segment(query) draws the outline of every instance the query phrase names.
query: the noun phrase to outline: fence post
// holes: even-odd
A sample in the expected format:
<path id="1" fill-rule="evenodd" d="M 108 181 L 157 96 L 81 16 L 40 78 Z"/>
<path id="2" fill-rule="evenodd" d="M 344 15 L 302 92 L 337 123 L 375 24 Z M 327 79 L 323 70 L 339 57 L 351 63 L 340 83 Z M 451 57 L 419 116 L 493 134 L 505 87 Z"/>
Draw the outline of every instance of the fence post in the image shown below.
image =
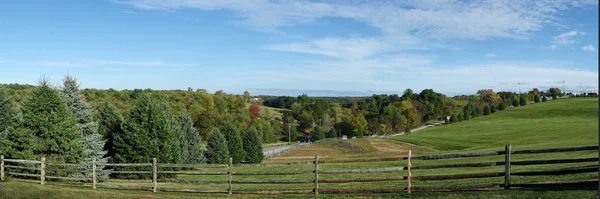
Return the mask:
<path id="1" fill-rule="evenodd" d="M 0 181 L 4 181 L 4 156 L 2 155 L 0 155 Z"/>
<path id="2" fill-rule="evenodd" d="M 412 175 L 411 170 L 411 155 L 411 150 L 408 151 L 407 164 L 407 193 L 411 193 L 412 192 L 411 189 L 412 189 L 411 180 Z"/>
<path id="3" fill-rule="evenodd" d="M 40 183 L 43 185 L 45 182 L 45 157 L 43 157 L 41 158 L 40 169 Z"/>
<path id="4" fill-rule="evenodd" d="M 230 158 L 228 166 L 228 194 L 232 194 L 232 158 Z"/>
<path id="5" fill-rule="evenodd" d="M 158 187 L 157 180 L 157 160 L 158 159 L 154 158 L 151 160 L 153 161 L 152 164 L 152 177 L 153 185 L 152 192 L 156 192 L 157 190 L 157 185 Z"/>
<path id="6" fill-rule="evenodd" d="M 97 178 L 96 169 L 96 158 L 94 158 L 92 164 L 92 185 L 93 189 L 96 189 Z"/>
<path id="7" fill-rule="evenodd" d="M 510 183 L 511 165 L 511 145 L 509 144 L 508 143 L 505 147 L 505 176 L 504 189 L 510 189 Z"/>
<path id="8" fill-rule="evenodd" d="M 314 186 L 314 194 L 317 195 L 318 195 L 318 188 L 319 190 L 318 181 L 319 176 L 318 173 L 318 167 L 319 169 L 318 164 L 319 156 L 317 155 L 316 154 L 314 164 L 315 168 L 314 173 L 315 173 Z"/>

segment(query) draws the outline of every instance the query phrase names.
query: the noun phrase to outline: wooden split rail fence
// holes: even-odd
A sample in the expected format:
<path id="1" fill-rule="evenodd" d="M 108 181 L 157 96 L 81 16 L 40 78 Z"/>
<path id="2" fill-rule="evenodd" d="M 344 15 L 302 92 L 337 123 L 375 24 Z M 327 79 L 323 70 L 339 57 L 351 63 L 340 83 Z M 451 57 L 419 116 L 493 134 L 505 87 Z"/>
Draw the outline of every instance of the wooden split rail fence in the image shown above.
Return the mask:
<path id="1" fill-rule="evenodd" d="M 70 164 L 46 162 L 44 157 L 39 160 L 28 160 L 6 159 L 0 155 L 0 181 L 4 181 L 6 175 L 38 179 L 40 184 L 44 184 L 47 179 L 87 182 L 92 182 L 91 188 L 131 189 L 140 190 L 174 192 L 257 194 L 308 193 L 316 194 L 323 193 L 389 193 L 423 191 L 479 190 L 496 187 L 503 187 L 507 189 L 514 187 L 530 187 L 536 184 L 511 184 L 511 176 L 526 176 L 559 175 L 598 172 L 598 157 L 590 158 L 564 159 L 511 161 L 511 155 L 585 151 L 598 150 L 598 146 L 512 151 L 509 143 L 503 151 L 463 153 L 453 154 L 414 156 L 409 150 L 406 157 L 392 157 L 355 160 L 320 160 L 318 154 L 313 161 L 266 164 L 232 164 L 230 159 L 230 164 L 160 164 L 154 157 L 151 163 L 130 163 L 120 164 L 92 162 L 92 170 L 60 169 L 52 167 L 76 167 L 89 166 L 89 164 Z M 504 183 L 445 187 L 412 187 L 412 181 L 426 181 L 483 178 L 490 178 L 493 177 L 504 177 Z M 152 186 L 110 185 L 97 182 L 96 174 L 100 172 L 118 174 L 151 174 L 151 180 L 118 180 L 126 182 L 152 183 Z M 406 187 L 371 189 L 320 189 L 319 184 L 394 181 L 403 181 L 406 180 Z M 365 162 L 403 161 L 407 161 L 406 167 L 371 168 L 367 169 L 320 170 L 318 165 Z M 416 176 L 411 173 L 415 170 L 491 167 L 492 166 L 504 166 L 504 172 L 498 172 Z M 512 172 L 511 168 L 515 165 L 538 165 L 580 163 L 595 162 L 596 167 L 544 171 Z M 493 156 L 504 155 L 504 162 L 490 162 L 412 166 L 413 161 L 422 161 L 461 158 Z M 314 184 L 313 190 L 232 190 L 232 184 Z M 306 171 L 257 172 L 234 172 L 233 168 L 244 167 L 284 167 L 298 165 L 314 165 L 314 169 Z M 394 172 L 407 170 L 407 175 L 383 177 L 333 179 L 319 179 L 320 175 L 338 174 Z M 308 180 L 234 180 L 232 176 L 269 176 L 298 175 L 300 174 L 314 174 L 314 179 Z M 214 175 L 227 176 L 227 180 L 216 181 L 218 180 L 208 181 L 159 178 L 159 174 Z M 202 185 L 215 184 L 227 184 L 227 189 L 158 188 L 159 182 Z M 115 167 L 143 167 L 148 169 L 142 171 L 96 170 L 96 166 Z M 92 178 L 52 176 L 47 172 L 54 173 L 58 172 L 75 173 L 88 173 Z M 227 168 L 227 171 L 210 171 L 182 170 L 182 168 Z"/>

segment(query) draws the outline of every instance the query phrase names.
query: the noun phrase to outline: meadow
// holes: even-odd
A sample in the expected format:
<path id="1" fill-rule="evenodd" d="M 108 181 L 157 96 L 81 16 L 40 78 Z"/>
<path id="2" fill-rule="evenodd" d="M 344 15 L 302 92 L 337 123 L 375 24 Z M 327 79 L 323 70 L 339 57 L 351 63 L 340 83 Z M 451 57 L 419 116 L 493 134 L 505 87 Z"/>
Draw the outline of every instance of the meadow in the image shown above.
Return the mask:
<path id="1" fill-rule="evenodd" d="M 363 159 L 385 157 L 404 157 L 410 149 L 414 155 L 441 154 L 472 152 L 503 151 L 505 145 L 510 143 L 513 150 L 557 148 L 597 145 L 598 119 L 598 99 L 561 99 L 509 109 L 486 116 L 482 116 L 458 123 L 430 128 L 407 135 L 388 138 L 365 138 L 348 140 L 345 145 L 335 141 L 328 141 L 292 151 L 279 157 L 265 161 L 261 164 L 292 162 L 313 161 L 315 155 L 319 155 L 321 161 Z M 431 192 L 371 194 L 320 194 L 322 198 L 354 197 L 365 198 L 396 197 L 421 198 L 595 198 L 597 173 L 582 173 L 578 174 L 547 176 L 512 176 L 513 183 L 550 183 L 591 182 L 584 185 L 553 190 L 510 189 L 495 188 L 485 191 Z M 88 198 L 151 198 L 238 197 L 242 198 L 255 197 L 266 197 L 281 198 L 276 195 L 243 195 L 171 193 L 151 193 L 147 191 L 122 191 L 103 189 L 79 188 L 51 185 L 40 185 L 10 180 L 0 185 L 0 198 L 19 195 L 23 198 L 36 198 L 43 194 L 45 198 L 79 198 L 84 196 Z M 503 177 L 431 181 L 413 181 L 413 187 L 438 187 L 493 183 L 499 184 L 503 183 Z M 320 184 L 320 189 L 363 189 L 406 188 L 406 181 L 387 181 L 383 182 L 327 184 Z M 599 157 L 596 150 L 575 152 L 513 155 L 513 161 L 528 160 L 584 158 Z M 403 161 L 319 164 L 321 170 L 357 169 L 368 168 L 384 168 L 406 166 L 407 162 Z M 472 173 L 501 172 L 505 169 L 502 165 L 493 167 L 417 170 L 411 172 L 415 176 Z M 504 155 L 494 156 L 421 161 L 414 160 L 412 166 L 504 161 Z M 236 191 L 261 189 L 282 190 L 312 190 L 313 183 L 304 184 L 276 184 L 270 185 L 234 184 L 232 188 Z M 512 172 L 534 171 L 597 167 L 597 162 L 548 165 L 513 166 Z M 382 173 L 326 174 L 320 176 L 320 180 L 406 176 L 406 170 Z M 312 164 L 293 166 L 261 167 L 234 167 L 233 172 L 306 171 L 314 169 Z M 269 175 L 233 176 L 233 180 L 313 180 L 313 174 L 275 176 Z M 158 187 L 167 188 L 197 188 L 226 189 L 228 184 L 191 185 L 161 182 Z M 177 175 L 179 180 L 227 180 L 227 176 Z M 108 181 L 99 184 L 140 185 L 151 186 L 151 183 L 131 183 Z M 309 194 L 284 196 L 294 198 L 315 197 Z M 226 167 L 219 169 L 198 169 L 198 171 L 226 171 Z M 28 193 L 22 193 L 22 189 L 28 189 Z"/>

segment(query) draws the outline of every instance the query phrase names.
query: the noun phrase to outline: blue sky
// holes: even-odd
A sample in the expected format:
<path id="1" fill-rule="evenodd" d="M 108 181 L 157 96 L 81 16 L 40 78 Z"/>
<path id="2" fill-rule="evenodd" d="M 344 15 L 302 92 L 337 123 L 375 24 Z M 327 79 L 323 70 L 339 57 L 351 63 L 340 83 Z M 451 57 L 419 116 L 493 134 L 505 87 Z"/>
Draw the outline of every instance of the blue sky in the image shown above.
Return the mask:
<path id="1" fill-rule="evenodd" d="M 369 95 L 373 93 L 400 93 L 408 88 L 418 91 L 427 88 L 450 95 L 473 93 L 482 88 L 490 88 L 499 91 L 517 91 L 519 81 L 523 91 L 533 88 L 561 87 L 564 79 L 568 91 L 578 92 L 580 87 L 589 92 L 597 90 L 598 66 L 598 0 L 555 0 L 524 1 L 518 0 L 474 1 L 438 0 L 422 1 L 265 1 L 230 0 L 212 1 L 188 0 L 101 0 L 91 1 L 69 0 L 49 1 L 9 0 L 0 2 L 0 83 L 35 83 L 43 74 L 58 83 L 66 72 L 79 78 L 83 87 L 126 89 L 140 88 L 169 89 L 205 88 L 212 92 L 221 89 L 230 93 L 241 93 L 247 89 L 253 94 L 277 94 L 296 95 L 303 92 L 318 95 Z"/>

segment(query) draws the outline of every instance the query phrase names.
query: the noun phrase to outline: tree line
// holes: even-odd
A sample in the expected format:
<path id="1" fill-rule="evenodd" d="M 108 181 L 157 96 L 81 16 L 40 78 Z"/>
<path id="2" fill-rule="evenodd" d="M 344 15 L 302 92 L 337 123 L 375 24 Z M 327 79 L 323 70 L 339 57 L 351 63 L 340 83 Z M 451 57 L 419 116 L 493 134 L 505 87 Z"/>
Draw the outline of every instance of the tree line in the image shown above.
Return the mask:
<path id="1" fill-rule="evenodd" d="M 247 129 L 241 129 L 234 122 L 222 121 L 211 129 L 206 148 L 202 143 L 202 134 L 196 127 L 197 121 L 184 111 L 175 111 L 169 101 L 169 97 L 160 92 L 133 92 L 125 103 L 131 102 L 131 107 L 120 109 L 109 100 L 95 103 L 93 107 L 75 79 L 66 75 L 60 87 L 53 86 L 48 79 L 42 77 L 38 86 L 22 87 L 31 90 L 18 104 L 14 99 L 15 90 L 0 85 L 0 153 L 7 158 L 22 159 L 37 159 L 44 157 L 51 162 L 82 163 L 89 163 L 95 160 L 99 163 L 127 163 L 150 162 L 154 156 L 161 163 L 187 164 L 208 163 L 227 163 L 230 157 L 237 163 L 258 163 L 262 161 L 262 139 L 256 127 L 265 128 L 256 124 L 259 118 L 249 118 Z M 150 177 L 137 175 L 117 174 L 117 177 L 131 178 Z M 105 175 L 99 173 L 99 179 L 106 179 Z M 79 169 L 92 169 L 86 166 Z"/>

